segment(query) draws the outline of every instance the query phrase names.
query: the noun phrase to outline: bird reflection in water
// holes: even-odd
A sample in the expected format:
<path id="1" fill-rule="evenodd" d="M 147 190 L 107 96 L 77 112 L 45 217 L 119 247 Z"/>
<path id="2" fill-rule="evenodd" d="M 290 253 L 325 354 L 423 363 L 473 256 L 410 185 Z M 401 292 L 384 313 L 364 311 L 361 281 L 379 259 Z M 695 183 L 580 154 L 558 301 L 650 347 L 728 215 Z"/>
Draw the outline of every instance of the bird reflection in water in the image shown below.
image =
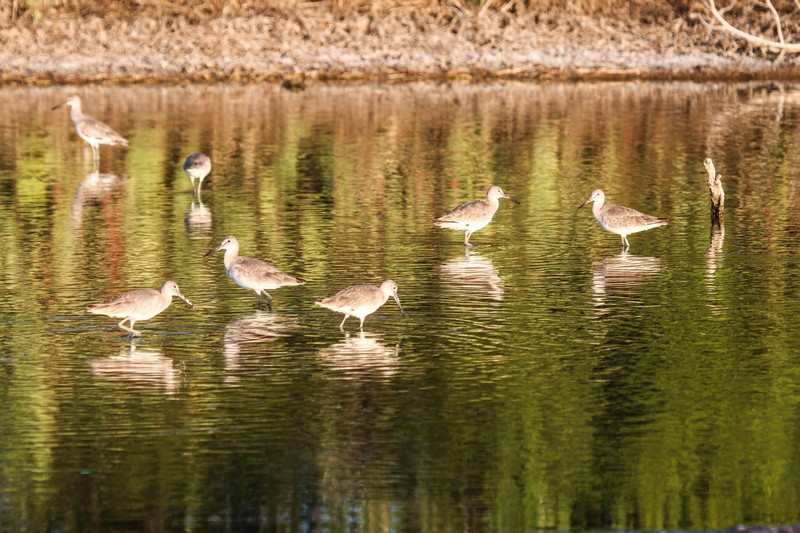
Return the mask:
<path id="1" fill-rule="evenodd" d="M 630 296 L 632 289 L 655 280 L 663 269 L 661 258 L 634 256 L 624 252 L 618 256 L 606 258 L 599 262 L 594 262 L 594 271 L 592 281 L 592 292 L 597 314 L 603 314 L 611 310 L 614 306 L 613 301 L 615 297 L 621 297 Z M 631 300 L 626 297 L 624 302 L 620 303 L 621 306 L 631 306 Z"/>
<path id="2" fill-rule="evenodd" d="M 297 326 L 297 319 L 259 310 L 253 313 L 240 317 L 228 324 L 223 340 L 223 354 L 226 373 L 225 382 L 230 383 L 238 382 L 239 378 L 235 373 L 241 366 L 247 362 L 248 354 L 247 347 L 262 343 L 272 342 L 285 337 Z M 263 349 L 253 353 L 252 358 L 263 357 Z"/>
<path id="3" fill-rule="evenodd" d="M 498 271 L 490 260 L 466 249 L 464 256 L 460 256 L 446 262 L 440 266 L 440 270 L 444 277 L 452 283 L 452 290 L 459 292 L 467 292 L 471 294 L 480 293 L 485 294 L 492 300 L 499 302 L 503 300 L 503 291 L 501 279 Z"/>
<path id="4" fill-rule="evenodd" d="M 167 393 L 173 393 L 179 388 L 180 371 L 173 366 L 173 360 L 164 356 L 160 349 L 152 347 L 137 347 L 138 339 L 132 339 L 129 348 L 124 348 L 119 354 L 109 358 L 89 361 L 90 369 L 92 375 L 115 381 L 135 382 L 146 385 L 163 387 Z"/>
<path id="5" fill-rule="evenodd" d="M 193 197 L 189 211 L 186 212 L 184 219 L 185 226 L 188 231 L 197 233 L 200 236 L 204 237 L 210 234 L 212 227 L 212 214 L 210 209 L 201 201 L 196 202 Z"/>
<path id="6" fill-rule="evenodd" d="M 128 177 L 112 173 L 102 173 L 95 171 L 86 175 L 83 180 L 79 183 L 73 200 L 71 216 L 71 220 L 74 228 L 80 228 L 82 225 L 84 208 L 92 206 L 98 206 L 115 191 L 119 190 Z"/>
<path id="7" fill-rule="evenodd" d="M 358 333 L 348 334 L 340 341 L 320 350 L 319 357 L 321 364 L 330 370 L 340 373 L 347 379 L 355 379 L 366 374 L 387 377 L 393 377 L 398 371 L 400 343 L 392 347 L 388 346 L 381 341 L 382 336 L 361 331 Z"/>

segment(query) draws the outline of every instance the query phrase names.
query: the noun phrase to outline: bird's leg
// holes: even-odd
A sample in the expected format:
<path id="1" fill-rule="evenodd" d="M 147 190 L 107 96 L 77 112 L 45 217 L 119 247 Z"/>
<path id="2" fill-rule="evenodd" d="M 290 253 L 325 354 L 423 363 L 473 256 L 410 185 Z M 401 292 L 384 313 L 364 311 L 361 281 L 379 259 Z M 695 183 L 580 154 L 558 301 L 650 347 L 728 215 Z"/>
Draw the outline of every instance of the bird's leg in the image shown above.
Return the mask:
<path id="1" fill-rule="evenodd" d="M 267 303 L 268 311 L 272 311 L 271 303 L 272 299 L 271 295 L 265 290 L 263 291 L 267 298 Z"/>
<path id="2" fill-rule="evenodd" d="M 626 252 L 629 247 L 630 246 L 628 241 L 625 235 L 621 235 L 623 243 L 623 251 L 624 249 Z"/>
<path id="3" fill-rule="evenodd" d="M 360 322 L 360 330 L 363 331 L 363 325 L 365 317 L 361 317 Z"/>
<path id="4" fill-rule="evenodd" d="M 99 168 L 99 147 L 96 146 L 92 144 L 90 145 L 93 151 L 93 160 L 95 169 Z"/>
<path id="5" fill-rule="evenodd" d="M 141 336 L 141 332 L 134 330 L 133 328 L 135 321 L 130 319 L 126 316 L 118 325 L 119 328 L 130 333 L 131 337 L 136 337 Z M 129 321 L 131 327 L 127 327 L 123 325 L 127 321 Z"/>
<path id="6" fill-rule="evenodd" d="M 468 230 L 465 232 L 465 236 L 464 245 L 467 246 L 471 246 L 469 243 L 469 239 L 472 233 L 472 232 Z"/>
<path id="7" fill-rule="evenodd" d="M 258 310 L 261 310 L 262 308 L 262 303 L 261 292 L 259 291 L 257 292 L 258 300 Z"/>
<path id="8" fill-rule="evenodd" d="M 343 327 L 345 322 L 349 316 L 350 315 L 345 314 L 343 321 L 340 324 L 339 329 L 342 331 L 344 331 L 344 329 Z"/>

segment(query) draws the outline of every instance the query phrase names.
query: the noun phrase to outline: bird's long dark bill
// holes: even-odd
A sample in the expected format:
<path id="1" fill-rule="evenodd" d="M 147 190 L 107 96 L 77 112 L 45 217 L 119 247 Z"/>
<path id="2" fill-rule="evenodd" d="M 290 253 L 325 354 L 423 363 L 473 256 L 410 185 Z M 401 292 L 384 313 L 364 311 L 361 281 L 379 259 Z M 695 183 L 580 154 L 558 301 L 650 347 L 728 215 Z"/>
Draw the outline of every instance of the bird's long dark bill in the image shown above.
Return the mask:
<path id="1" fill-rule="evenodd" d="M 578 207 L 577 209 L 579 209 L 581 208 L 590 202 L 591 198 L 589 198 L 579 206 Z"/>
<path id="2" fill-rule="evenodd" d="M 402 314 L 404 315 L 404 312 L 399 300 L 400 299 L 396 296 L 394 296 L 394 300 L 395 300 Z"/>
<path id="3" fill-rule="evenodd" d="M 220 248 L 219 246 L 209 251 L 203 255 L 206 257 L 220 250 Z"/>
<path id="4" fill-rule="evenodd" d="M 180 293 L 176 295 L 183 300 L 192 308 L 194 307 L 193 303 Z"/>
<path id="5" fill-rule="evenodd" d="M 51 110 L 53 110 L 57 109 L 61 107 L 66 103 L 64 102 L 61 103 L 56 105 L 51 108 Z"/>
<path id="6" fill-rule="evenodd" d="M 509 200 L 518 205 L 521 203 L 517 200 L 507 195 L 504 197 Z"/>

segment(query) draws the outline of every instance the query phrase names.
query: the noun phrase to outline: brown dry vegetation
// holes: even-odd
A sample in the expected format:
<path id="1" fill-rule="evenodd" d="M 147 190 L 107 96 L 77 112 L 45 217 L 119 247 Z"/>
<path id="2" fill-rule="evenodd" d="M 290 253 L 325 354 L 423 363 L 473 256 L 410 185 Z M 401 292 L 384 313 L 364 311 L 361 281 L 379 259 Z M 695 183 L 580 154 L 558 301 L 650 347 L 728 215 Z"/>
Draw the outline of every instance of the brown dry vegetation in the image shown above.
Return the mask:
<path id="1" fill-rule="evenodd" d="M 312 2 L 277 0 L 0 0 L 0 81 L 34 83 L 227 81 L 284 80 L 291 83 L 311 79 L 444 79 L 523 78 L 527 79 L 714 78 L 792 77 L 800 73 L 800 62 L 793 58 L 779 58 L 774 51 L 761 50 L 710 26 L 711 16 L 698 0 L 485 0 L 411 0 L 403 2 L 380 0 L 324 0 Z M 739 28 L 775 40 L 779 30 L 766 3 L 742 1 L 726 14 Z M 774 1 L 786 41 L 800 42 L 800 2 Z"/>

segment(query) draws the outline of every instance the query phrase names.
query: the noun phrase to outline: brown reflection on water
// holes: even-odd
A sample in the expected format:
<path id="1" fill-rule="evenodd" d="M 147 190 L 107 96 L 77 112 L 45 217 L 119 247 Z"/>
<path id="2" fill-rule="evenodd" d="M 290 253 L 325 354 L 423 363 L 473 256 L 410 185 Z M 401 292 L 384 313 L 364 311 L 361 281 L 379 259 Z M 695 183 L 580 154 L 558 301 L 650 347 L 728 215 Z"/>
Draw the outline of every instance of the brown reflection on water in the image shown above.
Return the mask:
<path id="1" fill-rule="evenodd" d="M 0 397 L 2 530 L 185 528 L 274 529 L 454 530 L 715 529 L 741 524 L 798 523 L 795 450 L 791 437 L 797 424 L 798 346 L 796 252 L 800 239 L 798 90 L 770 85 L 616 83 L 564 85 L 494 85 L 319 86 L 297 93 L 270 86 L 0 89 L 0 266 L 4 296 L 0 304 Z M 158 318 L 173 335 L 157 335 L 158 347 L 106 348 L 120 334 L 84 318 L 85 304 L 132 288 L 156 286 L 173 278 L 199 309 L 172 308 Z M 239 236 L 244 252 L 309 280 L 308 286 L 275 294 L 278 313 L 253 313 L 255 302 L 227 278 L 220 258 L 201 258 L 228 233 Z M 369 334 L 340 336 L 335 318 L 313 307 L 313 299 L 355 283 L 374 283 L 389 277 L 397 281 L 408 318 L 387 309 L 368 318 Z M 619 243 L 574 207 L 600 186 L 618 203 L 671 218 L 669 227 L 635 241 L 638 256 L 615 256 Z M 497 183 L 523 204 L 500 209 L 471 252 L 431 224 L 432 218 L 459 203 L 480 197 Z M 70 92 L 81 93 L 88 111 L 130 139 L 130 148 L 102 148 L 100 173 L 91 175 L 91 150 L 75 134 L 67 115 L 48 110 Z M 712 156 L 726 179 L 726 232 L 708 234 L 708 201 L 702 162 Z M 180 165 L 196 150 L 209 154 L 215 165 L 198 202 Z M 104 393 L 111 389 L 132 392 L 111 407 Z M 108 461 L 106 449 L 123 450 Z"/>

